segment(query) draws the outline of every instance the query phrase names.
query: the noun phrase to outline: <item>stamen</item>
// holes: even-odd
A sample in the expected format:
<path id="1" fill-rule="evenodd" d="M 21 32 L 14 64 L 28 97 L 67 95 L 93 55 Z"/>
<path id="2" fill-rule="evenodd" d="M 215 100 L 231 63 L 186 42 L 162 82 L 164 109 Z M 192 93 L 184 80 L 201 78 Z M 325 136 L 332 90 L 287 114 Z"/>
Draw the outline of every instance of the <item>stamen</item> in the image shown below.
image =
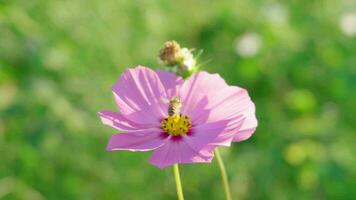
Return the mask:
<path id="1" fill-rule="evenodd" d="M 163 120 L 162 119 L 161 126 L 164 132 L 170 135 L 177 136 L 183 135 L 187 134 L 189 130 L 191 127 L 191 122 L 189 118 L 189 117 L 182 115 L 176 115 L 172 116 L 169 116 Z"/>

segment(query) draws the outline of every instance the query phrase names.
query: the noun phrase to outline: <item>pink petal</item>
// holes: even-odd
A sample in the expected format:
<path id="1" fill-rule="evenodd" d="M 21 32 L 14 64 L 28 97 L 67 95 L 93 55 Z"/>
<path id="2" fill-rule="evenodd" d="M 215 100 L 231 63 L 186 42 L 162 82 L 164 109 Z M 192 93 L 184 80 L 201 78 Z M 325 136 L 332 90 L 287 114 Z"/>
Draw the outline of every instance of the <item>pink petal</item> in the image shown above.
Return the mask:
<path id="1" fill-rule="evenodd" d="M 191 118 L 195 118 L 203 113 L 209 111 L 204 109 L 208 104 L 210 99 L 206 98 L 212 97 L 219 98 L 216 95 L 219 91 L 227 86 L 224 80 L 217 74 L 210 74 L 206 72 L 200 72 L 193 75 L 187 80 L 184 83 L 181 87 L 179 95 L 181 98 L 183 106 L 182 109 L 182 113 L 191 117 Z M 196 112 L 198 111 L 204 111 L 202 112 Z"/>
<path id="2" fill-rule="evenodd" d="M 250 110 L 251 106 L 253 106 L 253 103 L 248 95 L 247 91 L 238 87 L 237 87 L 232 86 L 228 87 L 220 93 L 221 97 L 220 101 L 216 101 L 210 105 L 212 110 L 211 111 L 209 120 L 215 121 L 217 119 L 228 118 L 232 116 L 244 114 L 251 111 Z"/>
<path id="3" fill-rule="evenodd" d="M 126 70 L 121 76 L 119 80 L 115 83 L 112 89 L 115 96 L 116 102 L 121 112 L 125 117 L 131 121 L 138 123 L 145 124 L 156 124 L 160 123 L 160 121 L 166 114 L 167 103 L 161 100 L 167 97 L 165 87 L 162 83 L 157 73 L 149 68 L 138 66 L 138 67 L 131 69 Z"/>
<path id="4" fill-rule="evenodd" d="M 103 124 L 110 126 L 116 129 L 125 131 L 136 130 L 140 129 L 153 128 L 146 125 L 137 124 L 125 118 L 121 113 L 109 111 L 100 111 L 102 112 L 98 112 Z"/>
<path id="5" fill-rule="evenodd" d="M 236 130 L 239 130 L 242 126 L 245 120 L 245 118 L 241 118 L 240 120 L 231 120 L 228 126 L 224 132 L 225 133 L 219 134 L 219 135 L 214 141 L 210 143 L 210 145 L 221 146 L 230 146 L 233 141 L 233 137 L 234 138 L 236 134 Z"/>
<path id="6" fill-rule="evenodd" d="M 107 150 L 111 151 L 116 150 L 140 151 L 147 151 L 155 149 L 165 144 L 169 138 L 167 135 L 163 135 L 160 131 L 159 129 L 151 129 L 147 130 L 143 130 L 131 132 L 115 134 L 111 137 L 107 146 Z"/>
<path id="7" fill-rule="evenodd" d="M 242 114 L 231 119 L 226 120 L 222 120 L 214 122 L 211 122 L 197 126 L 192 128 L 192 134 L 187 136 L 187 140 L 190 146 L 196 150 L 199 151 L 204 148 L 208 145 L 218 145 L 229 146 L 234 136 L 234 132 L 239 129 L 242 125 L 244 121 Z"/>
<path id="8" fill-rule="evenodd" d="M 180 163 L 206 163 L 211 162 L 212 158 L 212 154 L 209 152 L 198 152 L 191 148 L 186 142 L 184 138 L 182 138 L 178 140 L 171 140 L 164 145 L 154 150 L 154 151 L 150 159 L 151 164 L 152 164 L 159 167 L 159 168 L 163 168 L 173 164 Z"/>
<path id="9" fill-rule="evenodd" d="M 236 115 L 241 115 L 243 110 L 252 103 L 252 102 L 247 94 L 247 91 L 241 88 L 233 86 L 226 86 L 218 91 L 219 92 L 214 92 L 215 96 L 210 93 L 206 94 L 206 100 L 201 100 L 206 102 L 204 109 L 208 111 L 208 119 L 203 115 L 197 115 L 196 112 L 202 112 L 198 110 L 193 110 L 191 115 L 194 116 L 195 123 L 203 123 L 211 121 L 215 121 L 230 118 Z"/>
<path id="10" fill-rule="evenodd" d="M 244 130 L 239 130 L 237 133 L 236 132 L 232 141 L 234 142 L 238 142 L 246 140 L 251 137 L 254 132 L 255 132 L 256 128 L 257 127 L 253 128 L 252 128 Z"/>
<path id="11" fill-rule="evenodd" d="M 180 92 L 180 97 L 182 98 L 183 104 L 182 112 L 190 117 L 194 124 L 199 124 L 230 119 L 243 114 L 244 121 L 240 128 L 235 130 L 234 134 L 235 134 L 233 141 L 240 141 L 246 139 L 252 135 L 257 126 L 257 120 L 255 116 L 255 107 L 246 90 L 239 87 L 227 85 L 223 79 L 219 75 L 206 73 L 207 72 L 200 72 L 189 78 L 182 86 Z"/>
<path id="12" fill-rule="evenodd" d="M 255 108 L 254 104 L 251 104 L 250 106 L 244 114 L 245 114 L 246 118 L 241 128 L 238 130 L 233 139 L 233 142 L 239 142 L 247 139 L 251 137 L 251 136 L 255 131 L 258 124 L 255 114 Z"/>
<path id="13" fill-rule="evenodd" d="M 199 151 L 212 142 L 219 136 L 219 134 L 223 133 L 227 127 L 228 123 L 229 125 L 229 120 L 224 120 L 216 122 L 215 122 L 199 125 L 201 126 L 192 127 L 191 130 L 191 134 L 185 136 L 188 144 L 194 149 L 197 151 Z"/>
<path id="14" fill-rule="evenodd" d="M 178 96 L 178 90 L 179 86 L 183 84 L 184 82 L 182 78 L 178 76 L 173 73 L 168 72 L 160 70 L 156 70 L 157 74 L 165 88 L 167 94 L 168 100 L 172 99 L 173 97 Z"/>
<path id="15" fill-rule="evenodd" d="M 151 163 L 161 168 L 174 164 L 179 163 L 200 163 L 211 162 L 213 156 L 213 152 L 212 152 L 216 145 L 220 145 L 219 141 L 225 136 L 230 143 L 232 139 L 233 135 L 228 132 L 242 125 L 243 119 L 240 115 L 239 119 L 241 120 L 237 124 L 237 120 L 228 120 L 208 123 L 192 128 L 192 133 L 187 135 L 182 136 L 179 138 L 174 140 L 170 139 L 166 144 L 154 150 L 153 154 L 150 160 Z M 221 141 L 225 143 L 227 141 Z"/>
<path id="16" fill-rule="evenodd" d="M 255 106 L 248 95 L 247 91 L 236 87 L 231 86 L 227 89 L 225 91 L 231 90 L 232 95 L 228 97 L 220 102 L 217 102 L 213 105 L 209 114 L 209 118 L 205 121 L 213 121 L 229 118 L 238 115 L 243 115 L 245 119 L 241 127 L 240 127 L 234 131 L 235 137 L 234 135 L 233 141 L 236 142 L 248 139 L 254 132 L 257 126 L 257 120 L 255 114 Z"/>

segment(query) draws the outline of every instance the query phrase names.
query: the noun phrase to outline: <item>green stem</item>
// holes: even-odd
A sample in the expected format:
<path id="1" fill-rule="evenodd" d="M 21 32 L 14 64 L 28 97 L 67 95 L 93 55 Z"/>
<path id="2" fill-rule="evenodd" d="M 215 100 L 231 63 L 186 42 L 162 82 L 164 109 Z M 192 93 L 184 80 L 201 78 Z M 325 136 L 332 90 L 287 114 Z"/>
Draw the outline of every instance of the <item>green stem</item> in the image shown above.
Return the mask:
<path id="1" fill-rule="evenodd" d="M 176 184 L 176 188 L 177 192 L 178 200 L 184 200 L 184 198 L 182 186 L 180 176 L 178 164 L 174 164 L 173 166 L 173 170 Z"/>
<path id="2" fill-rule="evenodd" d="M 225 193 L 226 199 L 227 200 L 232 200 L 230 189 L 230 188 L 226 171 L 222 158 L 218 149 L 219 148 L 215 148 L 214 152 L 217 159 L 218 164 L 220 169 L 223 185 Z"/>

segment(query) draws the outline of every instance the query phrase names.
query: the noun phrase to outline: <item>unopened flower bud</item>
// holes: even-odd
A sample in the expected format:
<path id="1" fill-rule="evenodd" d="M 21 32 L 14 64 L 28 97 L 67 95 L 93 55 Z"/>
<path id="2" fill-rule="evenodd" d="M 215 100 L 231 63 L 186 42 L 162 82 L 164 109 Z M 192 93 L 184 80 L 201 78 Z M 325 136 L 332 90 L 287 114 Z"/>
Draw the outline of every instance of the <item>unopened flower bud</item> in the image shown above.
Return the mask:
<path id="1" fill-rule="evenodd" d="M 164 44 L 164 46 L 160 51 L 159 56 L 164 65 L 165 65 L 170 72 L 173 72 L 180 76 L 184 77 L 182 78 L 187 78 L 198 70 L 198 67 L 196 59 L 192 53 L 193 50 L 187 48 L 183 48 L 175 41 L 169 41 Z"/>
<path id="2" fill-rule="evenodd" d="M 174 41 L 169 41 L 165 43 L 163 48 L 160 51 L 159 56 L 163 63 L 167 65 L 172 66 L 180 64 L 183 60 L 184 58 L 182 54 L 182 50 L 180 46 L 177 42 L 173 40 Z"/>

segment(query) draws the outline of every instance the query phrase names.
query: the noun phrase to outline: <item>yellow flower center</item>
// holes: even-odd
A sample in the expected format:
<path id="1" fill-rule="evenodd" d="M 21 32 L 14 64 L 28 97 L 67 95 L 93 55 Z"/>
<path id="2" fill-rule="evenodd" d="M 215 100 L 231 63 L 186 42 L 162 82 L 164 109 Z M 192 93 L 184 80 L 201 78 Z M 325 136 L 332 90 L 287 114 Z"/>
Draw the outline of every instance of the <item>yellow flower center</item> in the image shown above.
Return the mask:
<path id="1" fill-rule="evenodd" d="M 173 136 L 178 136 L 182 135 L 187 134 L 189 130 L 191 127 L 191 121 L 189 118 L 189 117 L 179 114 L 179 115 L 168 116 L 168 117 L 163 120 L 162 120 L 161 124 L 164 131 L 166 133 Z"/>

